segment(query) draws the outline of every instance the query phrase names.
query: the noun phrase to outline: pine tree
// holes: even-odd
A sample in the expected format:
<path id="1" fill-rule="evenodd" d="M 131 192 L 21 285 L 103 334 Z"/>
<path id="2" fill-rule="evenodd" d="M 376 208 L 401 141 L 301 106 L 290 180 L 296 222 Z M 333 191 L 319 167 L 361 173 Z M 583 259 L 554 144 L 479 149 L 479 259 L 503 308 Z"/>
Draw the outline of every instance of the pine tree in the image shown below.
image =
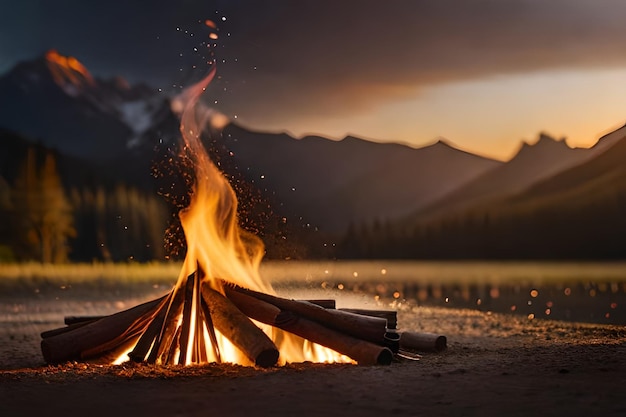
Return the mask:
<path id="1" fill-rule="evenodd" d="M 76 234 L 73 224 L 73 217 L 72 208 L 67 198 L 57 170 L 54 155 L 50 152 L 46 154 L 42 169 L 38 172 L 35 148 L 30 148 L 15 184 L 13 195 L 13 206 L 17 230 L 23 241 L 22 256 L 29 259 L 37 259 L 44 263 L 52 263 L 67 262 L 69 251 L 68 239 Z"/>
<path id="2" fill-rule="evenodd" d="M 56 167 L 56 162 L 52 153 L 48 153 L 45 158 L 44 164 L 40 176 L 40 183 L 44 213 L 43 215 L 41 232 L 42 242 L 42 262 L 46 263 L 50 262 L 59 263 L 68 261 L 69 248 L 68 239 L 77 235 L 73 223 L 73 214 L 72 207 L 67 198 Z"/>
<path id="3" fill-rule="evenodd" d="M 12 243 L 18 255 L 24 259 L 36 259 L 40 258 L 40 248 L 37 244 L 37 235 L 36 231 L 38 226 L 39 210 L 41 206 L 39 200 L 36 152 L 34 148 L 29 148 L 24 161 L 16 178 L 12 195 L 12 205 L 13 223 L 15 235 Z"/>
<path id="4" fill-rule="evenodd" d="M 0 262 L 11 260 L 13 260 L 13 252 L 10 247 L 12 233 L 11 224 L 12 222 L 6 220 L 10 218 L 11 200 L 11 191 L 7 182 L 0 176 L 0 216 L 3 220 L 0 223 Z"/>
<path id="5" fill-rule="evenodd" d="M 3 177 L 0 176 L 0 210 L 7 210 L 10 206 L 11 202 L 10 201 L 10 188 L 8 184 Z"/>
<path id="6" fill-rule="evenodd" d="M 107 215 L 107 199 L 105 190 L 101 187 L 98 187 L 95 193 L 94 200 L 95 219 L 96 237 L 97 243 L 99 247 L 101 257 L 104 261 L 108 262 L 112 261 L 112 255 L 109 249 L 109 246 L 107 230 L 107 223 L 106 219 Z"/>

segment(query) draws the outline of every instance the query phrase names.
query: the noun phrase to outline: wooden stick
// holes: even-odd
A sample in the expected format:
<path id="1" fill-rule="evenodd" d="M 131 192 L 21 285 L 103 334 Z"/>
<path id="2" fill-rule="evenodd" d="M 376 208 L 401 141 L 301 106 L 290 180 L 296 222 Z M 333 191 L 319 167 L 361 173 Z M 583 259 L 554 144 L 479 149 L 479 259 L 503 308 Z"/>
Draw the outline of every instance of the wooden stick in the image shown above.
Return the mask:
<path id="1" fill-rule="evenodd" d="M 383 318 L 387 320 L 387 329 L 396 329 L 397 323 L 397 312 L 392 310 L 371 310 L 365 309 L 345 308 L 341 308 L 340 311 L 343 311 L 372 317 L 376 317 Z"/>
<path id="2" fill-rule="evenodd" d="M 108 352 L 120 346 L 128 344 L 134 339 L 135 343 L 140 336 L 147 328 L 157 313 L 160 305 L 162 301 L 158 304 L 157 304 L 151 312 L 143 315 L 130 326 L 116 338 L 108 342 L 92 347 L 81 352 L 81 358 L 88 358 L 100 355 L 106 352 Z"/>
<path id="3" fill-rule="evenodd" d="M 92 323 L 92 321 L 82 321 L 84 322 L 79 322 L 68 325 L 64 327 L 54 329 L 42 332 L 40 335 L 42 339 L 45 339 L 51 337 L 68 332 L 69 332 L 86 325 Z"/>
<path id="4" fill-rule="evenodd" d="M 83 360 L 86 362 L 92 364 L 109 365 L 122 356 L 122 354 L 132 347 L 137 342 L 137 338 L 132 338 L 111 350 L 90 358 Z"/>
<path id="5" fill-rule="evenodd" d="M 211 315 L 210 310 L 205 301 L 202 297 L 201 304 L 201 310 L 203 318 L 206 324 L 210 339 L 212 349 L 217 362 L 220 363 L 222 362 L 218 343 L 213 322 Z"/>
<path id="6" fill-rule="evenodd" d="M 113 350 L 120 346 L 128 344 L 132 340 L 137 340 L 139 336 L 143 333 L 149 324 L 149 320 L 142 316 L 142 319 L 130 327 L 116 338 L 108 342 L 92 347 L 81 352 L 80 357 L 83 359 L 90 358 L 102 355 L 102 354 Z"/>
<path id="7" fill-rule="evenodd" d="M 64 322 L 66 325 L 70 325 L 80 323 L 89 322 L 97 320 L 102 318 L 106 316 L 65 316 L 64 318 Z"/>
<path id="8" fill-rule="evenodd" d="M 201 296 L 200 285 L 202 277 L 200 268 L 197 269 L 194 289 L 195 315 L 195 327 L 194 348 L 192 351 L 192 362 L 199 363 L 207 362 L 206 351 L 206 347 L 204 341 L 204 323 L 202 317 L 201 306 Z"/>
<path id="9" fill-rule="evenodd" d="M 271 340 L 264 332 L 251 322 L 249 318 L 244 314 L 231 302 L 221 294 L 211 288 L 208 282 L 203 282 L 201 288 L 202 295 L 209 309 L 213 323 L 217 329 L 246 355 L 255 365 L 263 367 L 269 367 L 275 365 L 278 359 L 279 351 Z"/>
<path id="10" fill-rule="evenodd" d="M 208 359 L 206 343 L 204 334 L 205 324 L 205 320 L 203 316 L 202 306 L 201 283 L 205 276 L 205 274 L 198 261 L 195 276 L 193 292 L 194 311 L 193 313 L 195 317 L 194 343 L 192 351 L 192 355 L 191 362 L 196 363 L 207 363 Z"/>
<path id="11" fill-rule="evenodd" d="M 192 309 L 195 281 L 197 273 L 193 273 L 186 280 L 184 299 L 182 320 L 180 338 L 180 349 L 179 364 L 185 365 L 187 356 L 189 338 L 190 334 L 191 319 Z"/>
<path id="12" fill-rule="evenodd" d="M 392 351 L 388 348 L 355 338 L 329 328 L 316 322 L 300 317 L 295 313 L 287 311 L 282 311 L 274 305 L 258 299 L 247 294 L 232 290 L 227 292 L 229 298 L 243 313 L 256 320 L 282 329 L 286 331 L 297 335 L 348 356 L 362 365 L 372 365 L 377 364 L 386 365 L 390 364 L 393 357 Z"/>
<path id="13" fill-rule="evenodd" d="M 225 291 L 227 296 L 240 311 L 249 317 L 260 322 L 274 326 L 275 324 L 276 318 L 281 311 L 282 310 L 274 305 L 258 299 L 247 294 L 230 289 L 226 286 Z"/>
<path id="14" fill-rule="evenodd" d="M 176 363 L 175 357 L 176 351 L 179 347 L 182 328 L 182 326 L 177 326 L 176 332 L 174 336 L 167 352 L 167 355 L 163 361 L 165 363 L 173 365 Z"/>
<path id="15" fill-rule="evenodd" d="M 205 324 L 202 318 L 203 314 L 200 308 L 196 313 L 197 317 L 196 326 L 196 355 L 194 361 L 197 363 L 207 363 L 208 361 L 207 349 L 206 342 L 204 336 L 204 328 Z M 198 305 L 200 305 L 200 301 L 198 301 Z"/>
<path id="16" fill-rule="evenodd" d="M 399 346 L 401 350 L 418 351 L 428 351 L 441 352 L 447 348 L 447 340 L 446 336 L 432 333 L 402 332 L 400 334 Z"/>
<path id="17" fill-rule="evenodd" d="M 313 299 L 311 300 L 296 300 L 299 301 L 304 301 L 313 304 L 317 305 L 326 309 L 335 309 L 336 307 L 336 301 L 333 299 Z"/>
<path id="18" fill-rule="evenodd" d="M 178 323 L 183 308 L 184 292 L 178 286 L 172 290 L 173 292 L 172 298 L 161 330 L 159 338 L 156 342 L 148 358 L 148 363 L 156 363 L 158 362 L 163 364 L 168 363 L 167 360 L 169 355 L 170 347 L 177 331 Z"/>
<path id="19" fill-rule="evenodd" d="M 183 310 L 183 303 L 185 296 L 184 292 L 180 287 L 176 287 L 172 290 L 174 293 L 165 317 L 159 338 L 155 343 L 156 347 L 156 353 L 154 356 L 154 361 L 152 361 L 153 355 L 151 351 L 148 357 L 148 362 L 153 363 L 159 363 L 164 364 L 168 363 L 170 348 L 177 333 L 178 323 Z"/>
<path id="20" fill-rule="evenodd" d="M 294 313 L 289 311 L 281 311 L 276 319 L 275 325 L 279 328 L 331 349 L 335 351 L 350 357 L 360 365 L 387 365 L 391 364 L 393 358 L 393 354 L 391 350 L 387 348 L 376 344 L 352 337 L 348 335 L 326 327 L 321 324 L 311 320 L 298 316 Z"/>
<path id="21" fill-rule="evenodd" d="M 326 309 L 310 303 L 300 301 L 290 300 L 230 285 L 224 285 L 227 296 L 231 290 L 243 293 L 258 299 L 274 305 L 284 311 L 291 311 L 305 318 L 315 321 L 340 332 L 345 333 L 359 339 L 365 340 L 379 344 L 383 343 L 388 321 L 382 318 L 365 316 L 338 310 Z"/>
<path id="22" fill-rule="evenodd" d="M 64 333 L 43 339 L 41 343 L 41 347 L 44 358 L 47 363 L 59 363 L 73 359 L 77 359 L 81 357 L 81 353 L 98 346 L 103 345 L 116 339 L 139 321 L 141 321 L 143 316 L 151 314 L 164 297 L 159 299 L 144 303 L 132 308 L 106 317 Z"/>
<path id="23" fill-rule="evenodd" d="M 159 335 L 163 325 L 172 295 L 171 291 L 161 303 L 157 312 L 153 319 L 150 323 L 137 342 L 133 350 L 128 355 L 131 361 L 136 362 L 141 362 L 145 360 L 150 349 Z"/>

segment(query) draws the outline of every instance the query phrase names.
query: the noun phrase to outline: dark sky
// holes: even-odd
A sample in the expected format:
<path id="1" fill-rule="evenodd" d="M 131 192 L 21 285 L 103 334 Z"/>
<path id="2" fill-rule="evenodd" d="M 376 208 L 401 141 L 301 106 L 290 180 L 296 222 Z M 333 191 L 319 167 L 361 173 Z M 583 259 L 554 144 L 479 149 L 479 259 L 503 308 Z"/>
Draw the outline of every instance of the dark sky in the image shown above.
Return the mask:
<path id="1" fill-rule="evenodd" d="M 499 88 L 521 89 L 520 82 L 542 74 L 555 74 L 542 84 L 533 84 L 539 93 L 557 94 L 546 86 L 559 86 L 563 79 L 559 74 L 580 74 L 579 83 L 597 83 L 604 71 L 619 77 L 626 66 L 626 2 L 619 0 L 414 0 L 410 1 L 330 0 L 307 1 L 199 0 L 117 1 L 36 0 L 10 1 L 0 0 L 0 72 L 6 72 L 17 60 L 30 59 L 53 47 L 61 53 L 74 56 L 97 76 L 121 75 L 132 81 L 146 81 L 164 90 L 190 81 L 186 75 L 193 64 L 200 64 L 209 29 L 200 22 L 210 18 L 220 26 L 215 54 L 221 79 L 212 86 L 210 99 L 218 101 L 217 107 L 228 115 L 257 128 L 288 129 L 297 134 L 315 132 L 337 136 L 350 132 L 366 137 L 420 143 L 451 131 L 456 136 L 450 139 L 471 148 L 474 139 L 459 137 L 466 131 L 473 137 L 481 136 L 470 121 L 451 130 L 444 124 L 456 115 L 425 114 L 437 100 L 453 100 L 442 106 L 451 110 L 469 98 L 459 96 L 478 89 L 483 92 L 468 102 L 488 103 Z M 519 141 L 522 131 L 511 129 L 509 140 Z M 590 100 L 589 84 L 576 100 Z M 501 127 L 497 132 L 485 131 L 484 136 L 495 135 L 507 135 Z M 411 125 L 408 121 L 420 115 L 424 121 Z M 528 129 L 551 128 L 537 123 Z M 467 86 L 455 93 L 444 89 Z M 440 127 L 428 124 L 440 117 Z M 473 82 L 489 82 L 479 89 Z M 520 78 L 518 84 L 501 84 Z M 539 95 L 535 104 L 545 101 Z"/>

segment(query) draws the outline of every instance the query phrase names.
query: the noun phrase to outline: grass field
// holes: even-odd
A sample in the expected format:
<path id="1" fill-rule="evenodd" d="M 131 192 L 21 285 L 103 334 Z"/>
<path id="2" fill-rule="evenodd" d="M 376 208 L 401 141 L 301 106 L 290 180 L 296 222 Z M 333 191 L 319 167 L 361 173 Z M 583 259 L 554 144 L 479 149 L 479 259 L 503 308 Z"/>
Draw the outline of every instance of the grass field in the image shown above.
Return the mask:
<path id="1" fill-rule="evenodd" d="M 620 324 L 626 323 L 626 263 L 488 262 L 410 262 L 377 260 L 372 261 L 266 261 L 261 266 L 260 275 L 272 284 L 279 294 L 291 298 L 334 298 L 351 295 L 360 297 L 361 301 L 387 300 L 395 306 L 416 304 L 508 312 L 536 317 Z M 176 282 L 181 268 L 181 263 L 141 263 L 44 265 L 36 263 L 20 264 L 0 264 L 0 303 L 11 305 L 18 299 L 40 302 L 45 300 L 104 301 L 156 297 L 168 292 Z"/>
<path id="2" fill-rule="evenodd" d="M 176 282 L 182 264 L 173 262 L 167 263 L 155 263 L 142 264 L 138 263 L 104 263 L 82 264 L 61 264 L 57 265 L 34 263 L 0 264 L 0 280 L 34 281 L 47 280 L 51 282 L 79 284 L 96 280 L 104 280 L 114 282 Z"/>
<path id="3" fill-rule="evenodd" d="M 534 283 L 619 281 L 626 281 L 626 262 L 533 262 L 445 261 L 407 261 L 385 260 L 359 261 L 329 261 L 266 261 L 261 264 L 261 275 L 272 283 L 319 282 L 327 280 L 349 282 L 381 282 L 398 281 L 419 283 L 442 284 L 458 283 L 475 284 L 488 283 L 493 284 Z M 175 283 L 181 268 L 180 262 L 154 262 L 150 263 L 108 263 L 50 264 L 32 263 L 0 264 L 0 281 L 41 282 L 82 284 L 97 281 L 128 283 Z"/>

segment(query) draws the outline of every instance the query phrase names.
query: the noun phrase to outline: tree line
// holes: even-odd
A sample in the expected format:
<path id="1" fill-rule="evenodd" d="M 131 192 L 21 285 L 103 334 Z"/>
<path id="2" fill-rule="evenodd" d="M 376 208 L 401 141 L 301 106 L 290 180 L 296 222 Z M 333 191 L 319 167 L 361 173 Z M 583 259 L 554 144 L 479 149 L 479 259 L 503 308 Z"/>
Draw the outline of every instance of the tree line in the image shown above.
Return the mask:
<path id="1" fill-rule="evenodd" d="M 0 261 L 38 261 L 44 263 L 59 263 L 71 261 L 125 261 L 130 260 L 145 261 L 165 258 L 163 235 L 171 215 L 167 206 L 158 196 L 149 194 L 124 184 L 108 187 L 102 185 L 92 186 L 67 186 L 59 174 L 56 155 L 50 150 L 43 151 L 33 146 L 28 149 L 25 157 L 12 183 L 0 177 L 0 215 L 3 220 L 0 226 Z"/>
<path id="2" fill-rule="evenodd" d="M 163 157 L 167 167 L 154 167 L 159 172 L 154 183 L 159 192 L 148 192 L 121 182 L 111 184 L 90 173 L 84 173 L 88 181 L 78 180 L 76 169 L 62 177 L 56 161 L 62 159 L 49 149 L 33 145 L 23 152 L 23 160 L 11 169 L 4 168 L 6 178 L 0 177 L 0 258 L 0 262 L 36 261 L 44 263 L 146 261 L 185 258 L 185 240 L 177 213 L 189 203 L 189 191 L 193 175 L 185 164 L 172 163 L 174 156 Z M 233 167 L 228 165 L 228 159 L 212 154 L 239 196 L 239 224 L 246 230 L 260 237 L 265 245 L 265 257 L 276 259 L 317 257 L 314 231 L 296 222 L 287 222 L 286 218 L 273 210 L 274 204 Z"/>
<path id="3" fill-rule="evenodd" d="M 410 224 L 377 221 L 351 225 L 343 236 L 326 235 L 302 222 L 293 222 L 271 208 L 278 205 L 254 188 L 241 175 L 227 174 L 240 197 L 240 222 L 245 229 L 261 237 L 266 246 L 266 258 L 421 259 L 626 259 L 626 194 L 620 187 L 603 198 L 549 207 L 532 207 L 517 211 L 492 209 L 465 213 L 435 222 Z M 44 263 L 59 263 L 71 261 L 149 261 L 184 257 L 184 238 L 177 222 L 176 213 L 186 201 L 174 206 L 159 196 L 122 183 L 88 185 L 84 182 L 65 179 L 60 176 L 55 152 L 33 146 L 29 148 L 14 175 L 0 179 L 0 261 L 36 261 Z"/>
<path id="4" fill-rule="evenodd" d="M 470 212 L 435 222 L 410 225 L 377 221 L 350 226 L 339 242 L 335 257 L 346 259 L 488 259 L 511 260 L 517 259 L 550 260 L 611 260 L 626 259 L 626 193 L 608 199 L 572 206 L 502 214 L 495 212 Z"/>

